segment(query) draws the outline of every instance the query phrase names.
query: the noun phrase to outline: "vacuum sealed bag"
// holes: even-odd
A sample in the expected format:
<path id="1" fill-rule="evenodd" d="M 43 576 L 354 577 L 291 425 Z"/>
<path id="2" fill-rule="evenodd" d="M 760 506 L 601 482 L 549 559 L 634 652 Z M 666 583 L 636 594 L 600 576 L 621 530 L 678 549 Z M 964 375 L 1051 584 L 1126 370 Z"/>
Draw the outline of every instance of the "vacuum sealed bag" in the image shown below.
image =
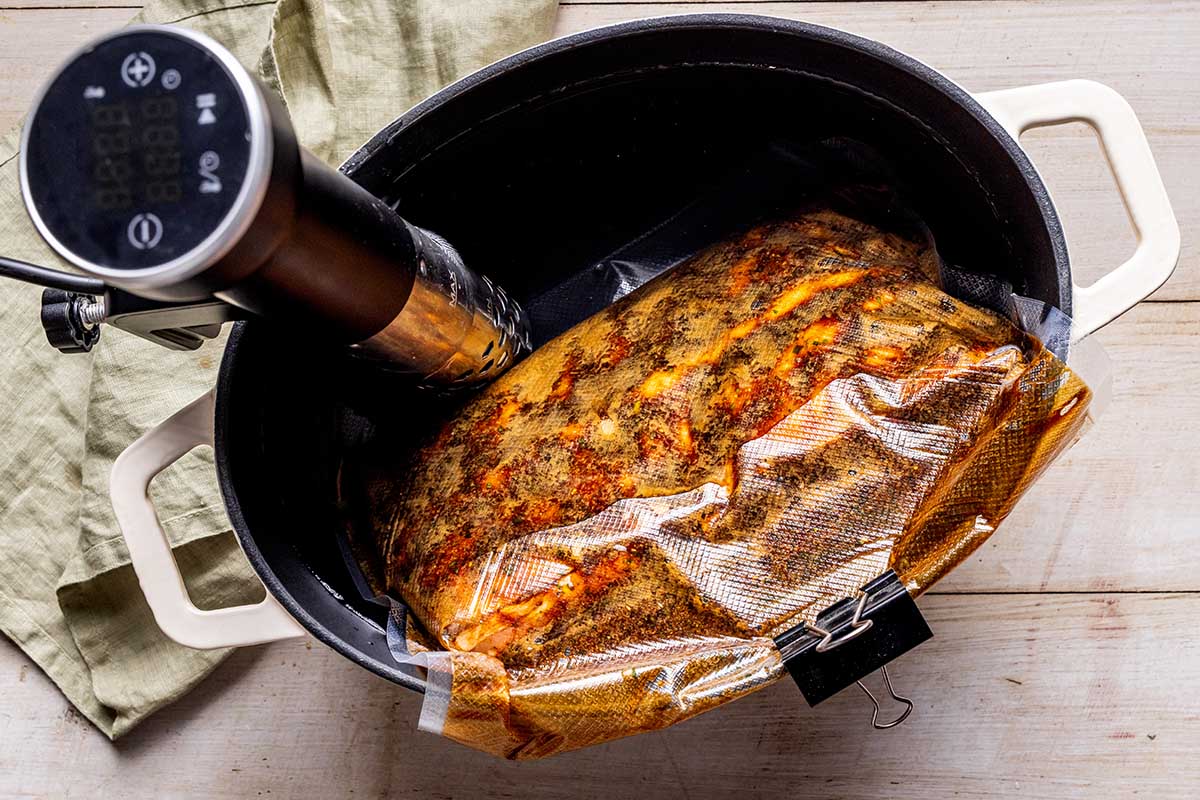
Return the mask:
<path id="1" fill-rule="evenodd" d="M 912 596 L 929 587 L 985 541 L 1034 479 L 1079 433 L 1089 405 L 1090 389 L 1042 343 L 1000 312 L 982 308 L 944 292 L 945 271 L 931 242 L 909 230 L 899 234 L 845 212 L 809 206 L 726 237 L 561 334 L 464 404 L 415 456 L 367 469 L 372 535 L 382 548 L 383 590 L 405 604 L 414 622 L 399 650 L 430 670 L 423 727 L 498 756 L 530 759 L 672 724 L 767 685 L 785 673 L 774 637 L 817 615 L 891 568 Z"/>

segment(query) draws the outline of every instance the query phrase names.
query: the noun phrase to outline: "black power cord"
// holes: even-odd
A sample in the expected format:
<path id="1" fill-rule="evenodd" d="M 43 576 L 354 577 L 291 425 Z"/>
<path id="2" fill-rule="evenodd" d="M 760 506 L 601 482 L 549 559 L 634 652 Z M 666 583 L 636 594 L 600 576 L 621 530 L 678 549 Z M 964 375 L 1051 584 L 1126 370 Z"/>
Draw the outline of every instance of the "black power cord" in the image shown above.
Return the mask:
<path id="1" fill-rule="evenodd" d="M 61 291 L 99 296 L 104 294 L 108 288 L 104 282 L 98 279 L 81 276 L 35 265 L 25 262 L 0 256 L 0 276 Z"/>

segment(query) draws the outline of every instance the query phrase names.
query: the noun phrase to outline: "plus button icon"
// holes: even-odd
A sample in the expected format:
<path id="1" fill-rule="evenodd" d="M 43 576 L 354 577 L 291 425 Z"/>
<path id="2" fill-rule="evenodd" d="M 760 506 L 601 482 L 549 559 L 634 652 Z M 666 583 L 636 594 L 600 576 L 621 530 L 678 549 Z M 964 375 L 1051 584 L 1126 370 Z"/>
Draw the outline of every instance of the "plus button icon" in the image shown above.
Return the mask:
<path id="1" fill-rule="evenodd" d="M 147 53 L 143 51 L 128 54 L 121 65 L 121 78 L 128 86 L 136 88 L 148 85 L 155 75 L 156 68 L 154 59 Z"/>

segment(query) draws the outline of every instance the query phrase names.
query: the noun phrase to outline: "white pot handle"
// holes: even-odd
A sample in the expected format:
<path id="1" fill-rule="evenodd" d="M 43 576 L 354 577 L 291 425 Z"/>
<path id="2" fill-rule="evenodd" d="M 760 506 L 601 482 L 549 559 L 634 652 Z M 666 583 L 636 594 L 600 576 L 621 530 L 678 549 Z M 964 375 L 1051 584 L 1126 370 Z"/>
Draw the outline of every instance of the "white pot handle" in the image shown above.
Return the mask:
<path id="1" fill-rule="evenodd" d="M 1070 80 L 982 93 L 974 96 L 1015 139 L 1031 128 L 1083 121 L 1096 131 L 1138 239 L 1136 250 L 1128 260 L 1087 287 L 1073 284 L 1073 339 L 1078 340 L 1106 325 L 1158 289 L 1172 274 L 1180 253 L 1180 230 L 1139 120 L 1126 100 L 1111 87 L 1089 80 Z"/>
<path id="2" fill-rule="evenodd" d="M 191 648 L 210 649 L 257 644 L 305 635 L 305 631 L 283 608 L 269 592 L 260 603 L 213 610 L 202 610 L 193 606 L 148 492 L 152 478 L 199 444 L 213 444 L 214 394 L 209 392 L 185 407 L 137 440 L 119 455 L 111 471 L 110 494 L 114 510 L 142 590 L 158 625 L 169 638 Z"/>

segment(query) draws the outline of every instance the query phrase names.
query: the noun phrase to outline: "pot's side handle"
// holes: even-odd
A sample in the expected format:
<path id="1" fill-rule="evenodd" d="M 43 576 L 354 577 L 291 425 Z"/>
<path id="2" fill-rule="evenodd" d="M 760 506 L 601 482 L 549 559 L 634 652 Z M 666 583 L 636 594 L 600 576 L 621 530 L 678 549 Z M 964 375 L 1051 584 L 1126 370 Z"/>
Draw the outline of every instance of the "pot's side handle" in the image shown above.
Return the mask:
<path id="1" fill-rule="evenodd" d="M 1158 289 L 1172 275 L 1180 253 L 1180 231 L 1166 192 L 1142 128 L 1132 108 L 1120 94 L 1104 84 L 1087 80 L 1071 80 L 982 93 L 974 96 L 1015 139 L 1031 128 L 1075 122 L 1087 123 L 1096 131 L 1139 241 L 1131 258 L 1089 286 L 1073 285 L 1073 339 L 1078 340 L 1106 325 Z"/>
<path id="2" fill-rule="evenodd" d="M 256 644 L 302 636 L 305 632 L 269 592 L 260 603 L 212 610 L 202 610 L 193 605 L 148 492 L 150 483 L 155 476 L 196 446 L 213 443 L 214 395 L 210 392 L 188 405 L 130 445 L 116 460 L 111 471 L 110 497 L 141 588 L 159 626 L 168 637 L 181 644 L 195 649 L 209 649 Z"/>

